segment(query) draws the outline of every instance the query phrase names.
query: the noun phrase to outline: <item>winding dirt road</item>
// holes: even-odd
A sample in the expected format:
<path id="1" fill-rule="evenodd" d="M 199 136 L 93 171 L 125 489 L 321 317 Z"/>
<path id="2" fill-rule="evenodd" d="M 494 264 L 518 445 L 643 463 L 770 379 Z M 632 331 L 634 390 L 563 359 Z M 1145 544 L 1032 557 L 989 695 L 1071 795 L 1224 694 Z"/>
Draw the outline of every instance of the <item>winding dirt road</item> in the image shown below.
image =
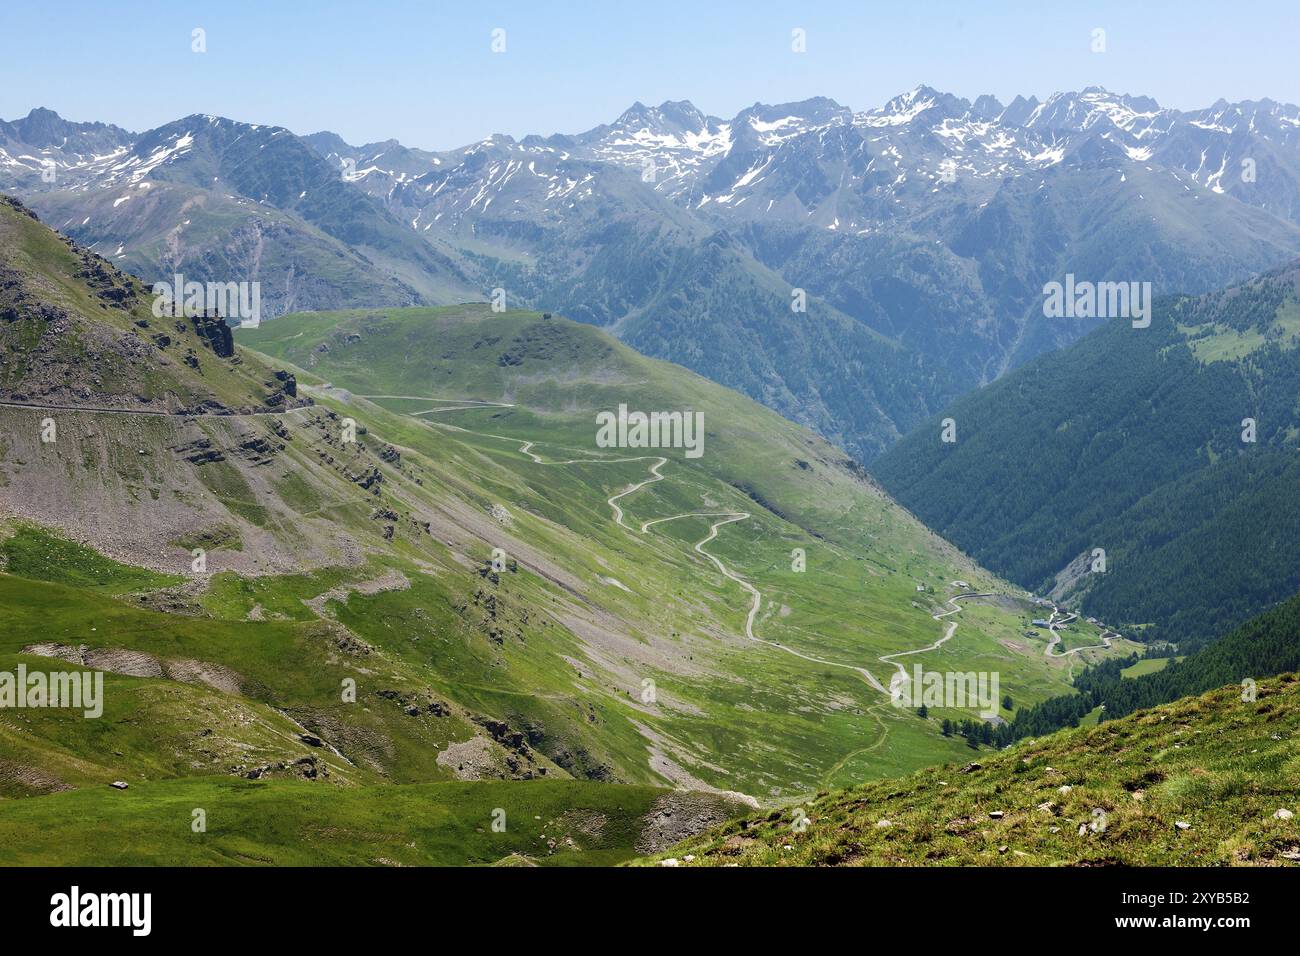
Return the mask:
<path id="1" fill-rule="evenodd" d="M 1112 645 L 1112 639 L 1117 639 L 1121 637 L 1119 633 L 1112 630 L 1105 630 L 1100 638 L 1101 644 L 1083 646 L 1058 653 L 1052 651 L 1062 640 L 1058 630 L 1078 618 L 1078 614 L 1072 612 L 1068 614 L 1059 621 L 1055 620 L 1060 609 L 1054 609 L 1048 620 L 1048 625 L 1051 638 L 1044 650 L 1044 656 L 1062 658 L 1077 654 L 1082 651 L 1099 648 L 1110 649 Z"/>
<path id="2" fill-rule="evenodd" d="M 951 621 L 943 637 L 932 644 L 925 647 L 879 656 L 881 663 L 891 664 L 898 669 L 891 680 L 889 691 L 892 698 L 899 683 L 909 677 L 903 665 L 895 661 L 894 658 L 913 655 L 938 649 L 954 635 L 959 622 Z M 961 608 L 956 602 L 963 599 L 989 597 L 993 596 L 992 592 L 968 592 L 950 597 L 945 603 L 952 605 L 950 610 L 933 614 L 931 618 L 938 620 L 960 612 Z"/>
<path id="3" fill-rule="evenodd" d="M 428 425 L 519 444 L 519 451 L 539 465 L 608 464 L 651 461 L 649 477 L 606 499 L 616 523 L 628 531 L 646 534 L 655 525 L 684 518 L 715 518 L 706 537 L 693 545 L 693 550 L 713 564 L 721 574 L 738 585 L 750 595 L 751 603 L 745 622 L 745 636 L 750 640 L 785 652 L 806 661 L 853 671 L 880 693 L 888 695 L 899 679 L 906 676 L 905 668 L 891 659 L 937 649 L 954 635 L 958 624 L 951 621 L 944 636 L 929 646 L 878 657 L 882 663 L 891 664 L 898 669 L 888 689 L 865 667 L 828 660 L 804 653 L 777 642 L 756 637 L 753 627 L 762 606 L 762 592 L 703 547 L 716 539 L 721 526 L 751 518 L 750 512 L 691 512 L 645 521 L 636 529 L 625 522 L 626 514 L 618 501 L 649 485 L 666 479 L 660 470 L 669 460 L 662 456 L 641 456 L 617 458 L 586 458 L 546 461 L 533 451 L 534 441 L 475 431 L 443 422 L 434 422 L 421 418 Z M 471 399 L 451 399 L 417 395 L 352 393 L 363 399 L 392 399 L 439 403 L 439 407 L 407 413 L 414 417 L 475 408 L 515 408 L 514 404 Z M 0 406 L 42 410 L 173 417 L 178 414 L 159 410 L 133 410 L 74 406 L 40 405 L 0 401 Z M 971 593 L 950 597 L 951 610 L 933 615 L 936 620 L 961 611 L 956 600 L 987 595 Z M 281 409 L 211 416 L 216 417 L 245 417 L 282 414 L 293 409 Z M 320 386 L 304 386 L 304 391 L 331 391 L 336 387 L 327 383 Z M 1048 646 L 1048 653 L 1060 637 Z M 1080 648 L 1065 654 L 1077 653 Z"/>
<path id="4" fill-rule="evenodd" d="M 936 649 L 952 638 L 957 628 L 957 621 L 950 622 L 944 635 L 934 643 L 920 648 L 880 656 L 877 660 L 896 667 L 897 671 L 888 688 L 866 667 L 823 659 L 797 650 L 775 641 L 759 638 L 754 632 L 755 621 L 762 608 L 762 591 L 731 569 L 715 555 L 705 550 L 705 546 L 717 538 L 720 527 L 752 517 L 750 512 L 690 512 L 644 521 L 637 529 L 625 522 L 626 512 L 618 502 L 645 487 L 666 479 L 660 470 L 669 460 L 662 456 L 642 456 L 618 458 L 584 458 L 547 461 L 533 451 L 535 441 L 475 431 L 446 423 L 423 420 L 434 426 L 518 444 L 519 450 L 537 464 L 547 466 L 600 463 L 607 464 L 651 461 L 649 477 L 607 498 L 615 523 L 630 531 L 646 534 L 656 525 L 685 518 L 715 518 L 706 536 L 693 545 L 693 550 L 714 565 L 720 573 L 746 591 L 751 600 L 744 627 L 746 639 L 777 649 L 806 661 L 853 671 L 874 689 L 892 699 L 892 688 L 906 676 L 906 670 L 892 658 L 922 653 Z M 442 408 L 425 410 L 414 414 L 424 415 L 470 407 L 516 407 L 500 403 L 430 398 L 426 396 L 391 395 L 370 395 L 362 398 L 391 398 L 445 402 Z M 961 612 L 957 600 L 992 596 L 988 593 L 971 592 L 948 598 L 951 609 L 931 615 L 936 620 Z"/>

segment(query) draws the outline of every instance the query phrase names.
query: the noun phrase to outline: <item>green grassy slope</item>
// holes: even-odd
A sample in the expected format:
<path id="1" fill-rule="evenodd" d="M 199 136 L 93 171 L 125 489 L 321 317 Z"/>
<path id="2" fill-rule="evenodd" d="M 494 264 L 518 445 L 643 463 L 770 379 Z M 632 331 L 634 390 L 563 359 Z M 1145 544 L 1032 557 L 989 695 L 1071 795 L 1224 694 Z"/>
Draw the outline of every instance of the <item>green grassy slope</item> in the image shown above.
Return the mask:
<path id="1" fill-rule="evenodd" d="M 381 866 L 546 865 L 610 865 L 663 842 L 656 826 L 664 809 L 674 816 L 717 820 L 735 809 L 724 801 L 705 795 L 673 794 L 660 788 L 588 784 L 570 781 L 443 783 L 327 790 L 303 782 L 202 778 L 134 785 L 124 792 L 103 788 L 0 803 L 0 865 L 132 866 L 137 865 L 377 865 Z"/>
<path id="2" fill-rule="evenodd" d="M 680 519 L 660 525 L 641 541 L 609 520 L 609 512 L 577 501 L 603 498 L 649 476 L 644 462 L 529 466 L 510 445 L 543 437 L 533 448 L 546 462 L 594 456 L 595 412 L 624 403 L 634 409 L 701 409 L 707 434 L 704 457 L 692 461 L 669 449 L 664 481 L 650 484 L 625 501 L 634 524 L 686 512 L 750 511 L 751 519 L 728 525 L 708 549 L 764 591 L 754 628 L 759 637 L 836 663 L 868 667 L 886 682 L 893 670 L 877 656 L 925 647 L 942 637 L 945 626 L 932 618 L 959 579 L 1004 595 L 984 608 L 973 602 L 961 616 L 960 638 L 929 654 L 905 659 L 929 667 L 998 670 L 1027 703 L 1063 686 L 1070 663 L 1044 659 L 1044 644 L 1021 636 L 1031 614 L 1012 594 L 894 506 L 841 453 L 763 408 L 675 367 L 647 360 L 589 328 L 528 313 L 494 314 L 484 306 L 431 310 L 386 310 L 290 316 L 240 336 L 242 341 L 301 368 L 304 381 L 316 375 L 349 392 L 421 422 L 404 426 L 395 441 L 424 450 L 462 440 L 521 471 L 525 489 L 508 488 L 507 510 L 539 515 L 633 560 L 636 570 L 594 566 L 592 576 L 619 581 L 602 599 L 670 624 L 675 636 L 699 630 L 695 613 L 679 619 L 677 605 L 690 590 L 655 573 L 643 556 L 653 554 L 664 569 L 718 590 L 709 600 L 734 630 L 743 628 L 746 596 L 704 567 L 689 548 L 708 534 L 709 518 Z M 667 672 L 643 672 L 695 704 L 724 701 L 736 716 L 734 725 L 715 710 L 707 722 L 672 714 L 671 732 L 701 753 L 726 753 L 772 795 L 791 790 L 771 778 L 774 763 L 802 765 L 799 788 L 917 766 L 917 761 L 955 753 L 958 744 L 938 734 L 938 725 L 885 706 L 851 669 L 813 664 L 752 643 L 742 656 L 728 653 L 722 672 L 701 683 Z M 512 403 L 512 408 L 455 408 L 420 397 Z M 807 553 L 808 571 L 791 572 L 791 551 L 798 546 Z M 755 720 L 774 728 L 756 743 Z M 573 542 L 556 540 L 547 546 L 557 554 Z M 811 670 L 821 690 L 801 686 Z M 715 658 L 717 649 L 697 648 L 689 652 Z"/>
<path id="3" fill-rule="evenodd" d="M 470 714 L 432 693 L 424 670 L 376 650 L 358 649 L 333 622 L 242 622 L 163 613 L 62 585 L 42 583 L 0 574 L 0 604 L 5 608 L 6 626 L 0 641 L 0 670 L 91 670 L 105 671 L 104 717 L 85 720 L 79 711 L 57 708 L 0 711 L 0 797 L 151 778 L 222 772 L 243 775 L 259 767 L 288 762 L 274 773 L 309 773 L 313 768 L 293 766 L 306 756 L 316 761 L 317 776 L 341 783 L 451 779 L 454 773 L 435 762 L 440 750 L 479 731 Z M 345 701 L 340 687 L 347 678 L 357 682 L 357 703 Z M 310 747 L 301 738 L 308 731 L 327 743 Z M 50 644 L 76 652 L 50 659 Z M 442 702 L 446 712 L 429 711 L 428 702 Z"/>
<path id="4" fill-rule="evenodd" d="M 0 199 L 0 312 L 0 351 L 6 360 L 0 367 L 0 400 L 10 402 L 154 410 L 290 407 L 297 403 L 273 376 L 273 370 L 256 360 L 216 355 L 188 318 L 153 317 L 154 296 L 139 280 L 116 269 L 110 262 L 46 228 L 18 202 L 7 197 Z"/>
<path id="5" fill-rule="evenodd" d="M 325 793 L 430 783 L 553 780 L 733 792 L 754 804 L 785 804 L 819 788 L 904 772 L 970 752 L 965 742 L 941 734 L 942 719 L 969 716 L 973 705 L 934 709 L 926 717 L 891 704 L 885 688 L 898 661 L 943 670 L 997 671 L 1019 708 L 1064 691 L 1077 658 L 1047 656 L 1045 637 L 1026 633 L 1033 610 L 1020 593 L 980 568 L 897 506 L 843 453 L 767 409 L 677 367 L 643 358 L 592 327 L 536 314 L 465 307 L 290 316 L 241 333 L 221 373 L 231 389 L 293 372 L 301 405 L 267 414 L 232 414 L 142 414 L 119 389 L 117 412 L 42 406 L 0 408 L 0 604 L 6 611 L 0 666 L 105 671 L 105 716 L 91 720 L 58 708 L 0 712 L 0 798 L 58 800 L 123 779 L 133 788 L 218 776 L 304 781 Z M 596 447 L 595 413 L 621 404 L 644 410 L 703 413 L 704 453 Z M 90 282 L 59 270 L 70 323 L 92 339 L 135 321 L 99 305 Z M 138 361 L 177 377 L 168 390 L 208 387 L 210 359 L 178 369 L 147 349 Z M 22 269 L 31 289 L 68 246 L 26 218 L 15 227 L 52 246 Z M 58 441 L 41 440 L 42 419 L 57 419 Z"/>
<path id="6" fill-rule="evenodd" d="M 1256 701 L 1242 701 L 1240 689 L 1232 686 L 1094 727 L 1060 732 L 968 764 L 931 768 L 904 778 L 821 795 L 801 807 L 806 825 L 795 826 L 794 810 L 745 817 L 683 843 L 645 862 L 693 857 L 686 865 L 1293 865 L 1300 860 L 1300 831 L 1295 820 L 1275 817 L 1277 810 L 1299 811 L 1295 781 L 1300 764 L 1300 680 L 1293 673 L 1260 683 Z"/>

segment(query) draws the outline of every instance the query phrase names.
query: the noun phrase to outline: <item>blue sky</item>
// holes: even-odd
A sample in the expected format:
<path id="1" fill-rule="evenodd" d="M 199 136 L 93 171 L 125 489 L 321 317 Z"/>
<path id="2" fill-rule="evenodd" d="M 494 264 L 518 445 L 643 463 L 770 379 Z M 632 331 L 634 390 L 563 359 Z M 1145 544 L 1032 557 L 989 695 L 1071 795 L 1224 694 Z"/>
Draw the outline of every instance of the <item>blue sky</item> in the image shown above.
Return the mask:
<path id="1" fill-rule="evenodd" d="M 42 104 L 76 120 L 102 120 L 140 131 L 191 113 L 213 113 L 308 133 L 328 127 L 354 144 L 395 137 L 410 145 L 439 149 L 463 145 L 492 133 L 577 132 L 613 119 L 635 100 L 689 99 L 706 112 L 728 117 L 756 101 L 775 103 L 824 94 L 856 109 L 869 108 L 922 82 L 970 98 L 989 91 L 1003 99 L 1094 85 L 1153 96 L 1163 104 L 1187 109 L 1226 99 L 1263 98 L 1300 102 L 1300 20 L 1294 2 L 1062 2 L 748 2 L 709 0 L 690 2 L 445 2 L 408 0 L 182 3 L 154 0 L 2 0 L 0 14 L 5 56 L 0 62 L 0 118 L 13 119 Z M 1091 30 L 1106 29 L 1107 52 L 1090 52 Z M 206 30 L 207 53 L 191 53 L 191 30 Z M 806 30 L 807 53 L 791 53 L 791 30 Z M 506 52 L 491 53 L 491 30 L 505 29 Z"/>

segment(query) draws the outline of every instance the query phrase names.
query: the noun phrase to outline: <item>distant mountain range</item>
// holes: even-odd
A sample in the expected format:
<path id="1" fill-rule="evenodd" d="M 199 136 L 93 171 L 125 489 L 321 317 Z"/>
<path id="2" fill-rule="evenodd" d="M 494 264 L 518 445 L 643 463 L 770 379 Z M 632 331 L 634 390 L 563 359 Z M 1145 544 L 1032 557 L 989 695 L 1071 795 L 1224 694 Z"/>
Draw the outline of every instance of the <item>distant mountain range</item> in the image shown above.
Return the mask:
<path id="1" fill-rule="evenodd" d="M 474 291 L 442 253 L 412 234 L 379 203 L 347 185 L 311 148 L 286 130 L 195 115 L 138 135 L 105 125 L 69 123 L 47 110 L 34 110 L 26 119 L 0 126 L 0 189 L 32 197 L 49 223 L 150 282 L 179 270 L 195 280 L 261 281 L 268 316 L 295 309 L 364 302 L 382 305 L 409 305 L 433 297 L 473 297 Z"/>
<path id="2" fill-rule="evenodd" d="M 988 95 L 970 101 L 923 86 L 861 113 L 825 98 L 773 106 L 755 104 L 728 120 L 706 115 L 687 101 L 632 107 L 613 122 L 576 135 L 493 137 L 450 152 L 426 152 L 391 141 L 354 147 L 330 131 L 299 137 L 282 129 L 196 115 L 139 135 L 99 123 L 71 123 L 44 109 L 0 127 L 0 189 L 22 195 L 47 221 L 148 280 L 179 269 L 198 279 L 261 279 L 265 314 L 303 309 L 484 300 L 501 287 L 510 305 L 547 308 L 608 329 L 641 351 L 681 363 L 759 400 L 869 461 L 951 399 L 1046 351 L 1073 341 L 1102 321 L 1042 317 L 1042 285 L 1069 272 L 1090 280 L 1150 281 L 1157 292 L 1203 293 L 1300 256 L 1300 108 L 1262 99 L 1185 112 L 1098 88 L 1002 103 Z"/>

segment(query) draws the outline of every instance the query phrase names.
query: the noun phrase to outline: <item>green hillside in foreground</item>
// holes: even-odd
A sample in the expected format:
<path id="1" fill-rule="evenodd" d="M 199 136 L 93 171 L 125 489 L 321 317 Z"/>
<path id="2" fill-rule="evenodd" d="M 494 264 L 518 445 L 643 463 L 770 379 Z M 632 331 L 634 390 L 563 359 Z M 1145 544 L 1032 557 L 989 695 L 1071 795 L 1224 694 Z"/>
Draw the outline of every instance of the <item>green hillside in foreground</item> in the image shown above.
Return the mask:
<path id="1" fill-rule="evenodd" d="M 716 796 L 673 792 L 658 788 L 561 781 L 527 781 L 391 785 L 354 789 L 324 788 L 304 782 L 201 778 L 134 785 L 124 792 L 103 787 L 20 801 L 0 801 L 0 866 L 287 865 L 463 866 L 468 865 L 606 865 L 621 862 L 737 812 L 738 806 Z"/>
<path id="2" fill-rule="evenodd" d="M 1243 701 L 1240 687 L 1231 686 L 1094 727 L 1059 732 L 968 763 L 929 768 L 909 776 L 819 795 L 800 807 L 740 818 L 644 861 L 654 865 L 671 858 L 679 865 L 885 866 L 890 865 L 1145 865 L 1168 866 L 1291 865 L 1300 861 L 1300 789 L 1300 677 L 1289 674 L 1259 683 L 1255 701 Z"/>
<path id="3" fill-rule="evenodd" d="M 1042 357 L 953 404 L 874 463 L 873 472 L 893 495 L 934 529 L 995 571 L 1025 587 L 1079 604 L 1085 613 L 1190 651 L 1300 590 L 1300 510 L 1294 506 L 1300 495 L 1300 268 L 1291 266 L 1217 293 L 1157 301 L 1149 329 L 1114 320 L 1070 347 Z M 941 441 L 940 418 L 954 419 L 956 442 Z M 1094 548 L 1106 552 L 1105 573 L 1089 573 Z"/>

